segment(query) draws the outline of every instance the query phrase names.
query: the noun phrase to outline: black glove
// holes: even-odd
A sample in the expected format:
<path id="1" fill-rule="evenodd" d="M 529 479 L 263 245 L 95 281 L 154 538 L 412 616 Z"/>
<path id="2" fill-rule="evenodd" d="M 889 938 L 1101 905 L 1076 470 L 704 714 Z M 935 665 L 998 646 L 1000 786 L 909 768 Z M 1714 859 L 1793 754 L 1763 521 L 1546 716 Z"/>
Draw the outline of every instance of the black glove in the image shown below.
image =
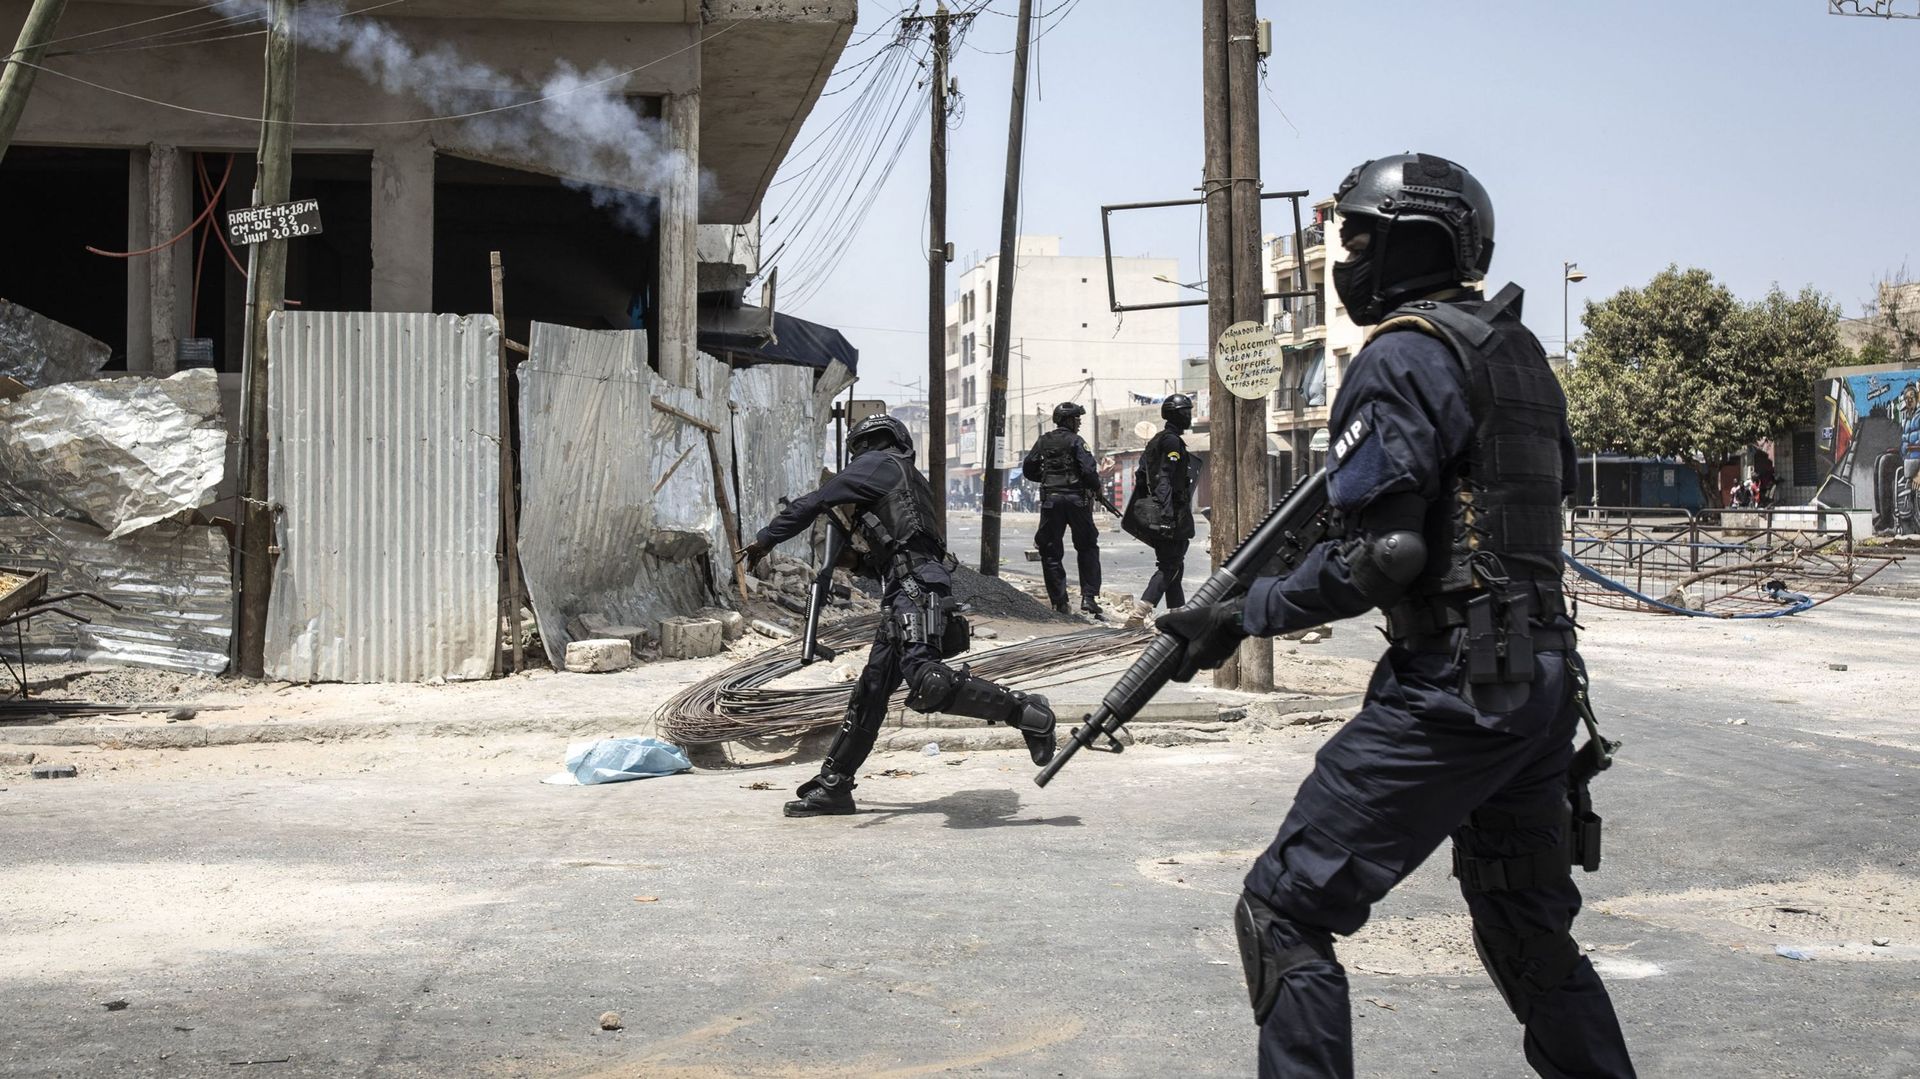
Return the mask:
<path id="1" fill-rule="evenodd" d="M 1245 599 L 1241 597 L 1224 603 L 1186 606 L 1169 612 L 1156 620 L 1156 626 L 1162 632 L 1179 638 L 1186 644 L 1180 667 L 1173 677 L 1173 681 L 1188 682 L 1199 670 L 1217 668 L 1228 659 L 1248 635 L 1243 626 Z"/>

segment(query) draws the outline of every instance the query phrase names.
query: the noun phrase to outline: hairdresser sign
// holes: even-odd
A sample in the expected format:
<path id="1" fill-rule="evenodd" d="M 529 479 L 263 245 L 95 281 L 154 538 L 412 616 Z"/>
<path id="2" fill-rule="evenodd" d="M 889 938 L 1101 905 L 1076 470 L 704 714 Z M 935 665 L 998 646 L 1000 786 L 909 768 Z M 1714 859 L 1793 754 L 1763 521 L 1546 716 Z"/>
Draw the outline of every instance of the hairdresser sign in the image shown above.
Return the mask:
<path id="1" fill-rule="evenodd" d="M 319 234 L 322 230 L 318 200 L 310 199 L 276 205 L 251 207 L 230 211 L 227 216 L 228 236 L 234 244 L 245 245 Z"/>

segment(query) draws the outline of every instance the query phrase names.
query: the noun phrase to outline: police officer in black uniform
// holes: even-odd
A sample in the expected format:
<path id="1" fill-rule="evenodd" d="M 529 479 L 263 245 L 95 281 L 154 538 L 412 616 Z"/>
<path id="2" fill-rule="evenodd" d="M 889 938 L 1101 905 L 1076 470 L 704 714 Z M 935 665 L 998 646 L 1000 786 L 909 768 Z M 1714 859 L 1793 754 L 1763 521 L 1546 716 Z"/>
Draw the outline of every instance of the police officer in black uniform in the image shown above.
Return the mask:
<path id="1" fill-rule="evenodd" d="M 1102 612 L 1096 600 L 1101 586 L 1101 568 L 1098 544 L 1099 534 L 1092 513 L 1091 502 L 1101 498 L 1098 468 L 1085 441 L 1078 434 L 1085 408 L 1074 402 L 1063 402 L 1054 408 L 1051 416 L 1057 428 L 1039 437 L 1024 458 L 1022 472 L 1026 479 L 1041 484 L 1040 524 L 1034 538 L 1041 560 L 1043 579 L 1053 608 L 1062 613 L 1070 613 L 1065 571 L 1063 534 L 1070 529 L 1077 559 L 1082 612 L 1097 616 Z"/>
<path id="2" fill-rule="evenodd" d="M 1156 570 L 1140 597 L 1142 618 L 1149 614 L 1164 596 L 1170 610 L 1186 605 L 1182 579 L 1187 548 L 1195 533 L 1191 504 L 1192 464 L 1182 435 L 1191 427 L 1193 402 L 1187 394 L 1175 393 L 1163 400 L 1161 410 L 1165 426 L 1145 446 L 1142 457 L 1147 487 L 1161 507 L 1159 535 L 1151 544 L 1155 554 Z"/>
<path id="3" fill-rule="evenodd" d="M 1596 737 L 1578 751 L 1584 761 L 1599 742 L 1585 704 L 1585 674 L 1561 591 L 1561 501 L 1575 482 L 1564 398 L 1538 341 L 1522 324 L 1520 290 L 1510 285 L 1489 301 L 1478 289 L 1493 252 L 1493 207 L 1481 183 L 1449 160 L 1415 153 L 1375 160 L 1354 169 L 1336 192 L 1346 259 L 1333 268 L 1336 292 L 1356 322 L 1377 327 L 1350 365 L 1331 414 L 1334 440 L 1327 465 L 1334 530 L 1289 575 L 1256 581 L 1242 600 L 1172 612 L 1158 623 L 1187 642 L 1182 675 L 1218 665 L 1246 635 L 1269 636 L 1375 610 L 1385 610 L 1391 646 L 1376 668 L 1363 708 L 1318 754 L 1271 846 L 1258 858 L 1235 916 L 1257 1020 L 1262 1076 L 1350 1076 L 1353 1073 L 1347 980 L 1333 946 L 1367 921 L 1371 906 L 1452 836 L 1452 864 L 1472 919 L 1474 943 L 1498 990 L 1523 1026 L 1525 1058 L 1541 1076 L 1630 1077 L 1634 1070 L 1606 989 L 1569 931 L 1580 902 L 1570 863 L 1598 867 L 1598 821 L 1586 800 L 1585 771 L 1572 770 L 1576 726 L 1586 717 Z"/>
<path id="4" fill-rule="evenodd" d="M 883 413 L 863 420 L 848 433 L 849 465 L 816 490 L 793 500 L 750 542 L 743 555 L 754 565 L 780 543 L 804 532 L 815 518 L 826 511 L 847 534 L 863 571 L 883 583 L 882 610 L 887 613 L 818 776 L 799 787 L 799 798 L 785 804 L 787 817 L 852 814 L 855 774 L 873 748 L 894 690 L 904 682 L 910 687 L 905 703 L 915 710 L 984 719 L 1020 729 L 1035 764 L 1044 764 L 1053 757 L 1055 718 L 1044 697 L 1017 692 L 944 665 L 940 649 L 951 604 L 951 559 L 936 525 L 934 491 L 915 466 L 910 433 L 900 421 Z"/>

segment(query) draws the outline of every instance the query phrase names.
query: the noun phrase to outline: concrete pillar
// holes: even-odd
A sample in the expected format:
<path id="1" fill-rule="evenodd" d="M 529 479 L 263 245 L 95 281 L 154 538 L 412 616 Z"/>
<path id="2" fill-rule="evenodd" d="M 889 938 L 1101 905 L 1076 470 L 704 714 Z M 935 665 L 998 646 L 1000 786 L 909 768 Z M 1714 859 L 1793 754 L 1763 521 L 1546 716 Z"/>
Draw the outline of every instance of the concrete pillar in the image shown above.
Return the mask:
<path id="1" fill-rule="evenodd" d="M 142 257 L 148 262 L 149 328 L 147 334 L 151 350 L 151 373 L 166 378 L 177 370 L 177 342 L 187 335 L 192 293 L 192 237 L 185 238 L 163 251 Z M 148 238 L 142 248 L 165 244 L 187 227 L 191 212 L 190 157 L 177 147 L 152 143 L 147 150 L 147 202 Z"/>
<path id="2" fill-rule="evenodd" d="M 662 198 L 660 214 L 659 371 L 669 382 L 679 385 L 692 385 L 697 342 L 697 306 L 700 98 L 697 92 L 670 95 L 665 104 L 670 147 L 678 156 L 677 168 Z"/>
<path id="3" fill-rule="evenodd" d="M 425 137 L 376 146 L 372 161 L 372 310 L 385 312 L 430 312 L 433 308 L 435 150 L 430 142 Z"/>
<path id="4" fill-rule="evenodd" d="M 149 258 L 142 257 L 124 260 L 127 276 L 127 367 L 130 372 L 146 373 L 152 370 L 151 310 Z M 128 152 L 128 222 L 125 249 L 131 251 L 143 249 L 149 245 L 150 228 L 148 214 L 148 150 L 136 149 Z"/>

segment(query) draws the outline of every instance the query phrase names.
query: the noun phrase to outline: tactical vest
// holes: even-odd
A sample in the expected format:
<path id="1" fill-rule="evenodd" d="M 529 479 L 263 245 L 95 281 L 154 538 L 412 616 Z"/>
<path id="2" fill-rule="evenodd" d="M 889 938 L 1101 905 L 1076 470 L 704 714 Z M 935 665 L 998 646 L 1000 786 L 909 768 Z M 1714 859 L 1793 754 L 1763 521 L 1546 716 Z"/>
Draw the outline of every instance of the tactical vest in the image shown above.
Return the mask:
<path id="1" fill-rule="evenodd" d="M 1473 430 L 1465 453 L 1443 475 L 1444 498 L 1430 506 L 1424 529 L 1430 554 L 1426 570 L 1410 591 L 1412 595 L 1432 597 L 1481 590 L 1499 579 L 1528 580 L 1554 607 L 1562 574 L 1562 433 L 1566 412 L 1565 396 L 1537 339 L 1520 323 L 1521 291 L 1512 284 L 1491 300 L 1446 302 L 1423 300 L 1400 306 L 1372 334 L 1416 329 L 1444 341 L 1465 370 Z M 1535 615 L 1549 613 L 1536 603 Z"/>
<path id="2" fill-rule="evenodd" d="M 1047 491 L 1068 491 L 1080 489 L 1083 485 L 1075 453 L 1079 439 L 1074 433 L 1061 427 L 1040 436 L 1034 447 L 1040 458 L 1041 484 Z"/>
<path id="3" fill-rule="evenodd" d="M 838 507 L 832 512 L 848 532 L 852 547 L 869 574 L 884 581 L 887 572 L 909 573 L 923 562 L 944 557 L 944 542 L 938 531 L 935 496 L 927 479 L 914 465 L 910 454 L 887 450 L 873 450 L 887 455 L 896 468 L 898 479 L 877 501 L 863 505 Z"/>

